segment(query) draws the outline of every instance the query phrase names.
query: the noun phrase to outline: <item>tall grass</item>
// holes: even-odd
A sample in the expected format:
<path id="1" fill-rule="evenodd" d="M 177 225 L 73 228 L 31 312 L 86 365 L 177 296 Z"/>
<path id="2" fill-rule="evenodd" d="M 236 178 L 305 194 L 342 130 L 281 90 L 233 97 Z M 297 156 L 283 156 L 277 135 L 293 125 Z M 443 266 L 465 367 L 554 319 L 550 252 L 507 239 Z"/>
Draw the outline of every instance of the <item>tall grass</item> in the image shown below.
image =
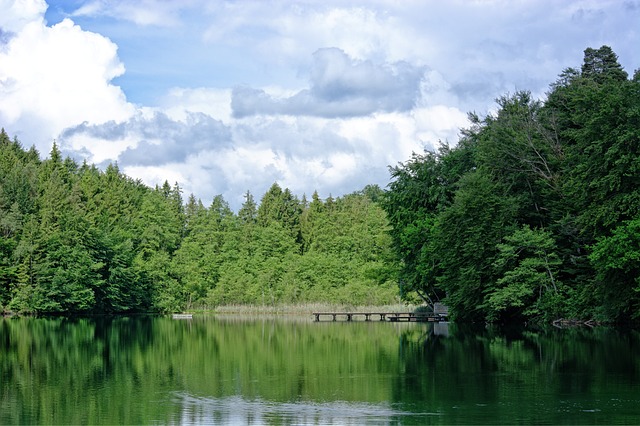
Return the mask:
<path id="1" fill-rule="evenodd" d="M 303 304 L 254 305 L 228 305 L 212 307 L 202 306 L 198 308 L 188 309 L 187 312 L 197 312 L 215 314 L 259 315 L 310 315 L 315 312 L 412 312 L 418 307 L 410 304 L 396 304 L 376 306 L 361 306 L 326 303 L 305 303 Z"/>

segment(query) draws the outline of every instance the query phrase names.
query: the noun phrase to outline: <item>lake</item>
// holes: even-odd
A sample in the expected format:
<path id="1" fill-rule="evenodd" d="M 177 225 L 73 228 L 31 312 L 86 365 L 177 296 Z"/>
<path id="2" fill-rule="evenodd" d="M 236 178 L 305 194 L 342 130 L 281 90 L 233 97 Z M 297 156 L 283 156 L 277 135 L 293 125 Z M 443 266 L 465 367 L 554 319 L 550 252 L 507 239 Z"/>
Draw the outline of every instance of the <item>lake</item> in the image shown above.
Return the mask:
<path id="1" fill-rule="evenodd" d="M 475 424 L 498 423 L 521 424 L 627 424 L 640 422 L 640 332 L 632 330 L 621 331 L 605 327 L 533 330 L 468 329 L 454 324 L 367 322 L 313 322 L 311 317 L 277 318 L 248 318 L 195 315 L 192 320 L 145 316 L 105 318 L 13 318 L 0 320 L 1 372 L 0 424 L 418 424 Z"/>

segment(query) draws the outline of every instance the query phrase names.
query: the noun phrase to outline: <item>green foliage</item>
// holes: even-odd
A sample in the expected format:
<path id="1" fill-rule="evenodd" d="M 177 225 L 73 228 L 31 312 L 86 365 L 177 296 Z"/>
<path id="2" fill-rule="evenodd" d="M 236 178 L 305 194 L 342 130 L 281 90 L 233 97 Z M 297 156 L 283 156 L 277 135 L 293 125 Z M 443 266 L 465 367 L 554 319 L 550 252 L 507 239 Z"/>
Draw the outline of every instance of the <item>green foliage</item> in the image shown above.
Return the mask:
<path id="1" fill-rule="evenodd" d="M 410 160 L 390 169 L 392 180 L 382 202 L 391 226 L 390 234 L 395 251 L 402 262 L 402 267 L 399 278 L 401 296 L 409 299 L 414 291 L 423 299 L 430 302 L 437 301 L 443 294 L 436 285 L 437 269 L 434 257 L 436 242 L 436 223 L 438 214 L 443 211 L 450 205 L 458 181 L 464 172 L 473 167 L 473 163 L 467 160 L 469 147 L 461 144 L 456 150 L 443 145 L 438 153 L 413 154 Z M 448 158 L 454 158 L 459 161 L 451 162 Z"/>
<path id="2" fill-rule="evenodd" d="M 457 318 L 468 320 L 481 320 L 486 314 L 483 309 L 487 288 L 493 284 L 497 277 L 491 266 L 498 253 L 497 245 L 514 227 L 518 204 L 516 199 L 505 194 L 505 188 L 492 180 L 480 171 L 474 171 L 464 176 L 461 180 L 453 204 L 439 215 L 438 223 L 436 253 L 440 255 L 438 283 L 447 293 L 447 302 Z"/>
<path id="3" fill-rule="evenodd" d="M 505 242 L 497 245 L 499 254 L 494 264 L 495 268 L 502 276 L 496 280 L 495 287 L 489 290 L 487 294 L 487 303 L 488 319 L 494 321 L 501 317 L 530 318 L 542 318 L 548 321 L 557 318 L 564 313 L 561 305 L 563 301 L 563 285 L 557 278 L 559 268 L 562 263 L 558 255 L 554 240 L 550 232 L 539 229 L 531 229 L 527 224 L 512 234 L 504 238 Z"/>
<path id="4" fill-rule="evenodd" d="M 386 214 L 375 202 L 383 195 L 380 188 L 371 186 L 342 198 L 322 200 L 315 192 L 311 203 L 301 201 L 288 190 L 274 184 L 257 205 L 249 191 L 245 195 L 245 202 L 236 216 L 222 196 L 216 196 L 207 208 L 191 194 L 184 205 L 180 186 L 167 183 L 152 189 L 121 174 L 117 165 L 111 164 L 104 170 L 63 158 L 55 143 L 48 159 L 40 161 L 35 150 L 26 151 L 1 130 L 0 140 L 0 309 L 35 314 L 80 313 L 167 312 L 225 304 L 273 305 L 282 303 L 327 301 L 354 304 L 392 303 L 395 299 L 395 263 L 390 247 Z"/>
<path id="5" fill-rule="evenodd" d="M 590 258 L 596 270 L 600 296 L 607 302 L 605 314 L 618 319 L 630 318 L 635 319 L 640 319 L 640 299 L 638 295 L 640 291 L 640 217 L 631 221 L 626 221 L 613 230 L 612 235 L 600 238 L 594 246 Z"/>
<path id="6" fill-rule="evenodd" d="M 621 82 L 627 80 L 628 75 L 619 63 L 617 56 L 609 46 L 603 46 L 599 49 L 587 48 L 584 52 L 584 61 L 582 67 L 582 76 L 586 78 L 590 78 L 599 83 L 611 81 Z"/>
<path id="7" fill-rule="evenodd" d="M 604 46 L 598 49 L 586 48 L 582 70 L 567 68 L 553 85 L 545 102 L 533 100 L 527 91 L 499 98 L 497 112 L 482 119 L 470 113 L 471 128 L 462 131 L 462 138 L 457 147 L 413 156 L 409 161 L 391 169 L 392 180 L 383 202 L 392 227 L 393 247 L 403 266 L 400 283 L 403 297 L 409 298 L 411 294 L 444 296 L 453 316 L 459 319 L 499 321 L 514 320 L 548 320 L 565 317 L 590 318 L 609 321 L 639 318 L 640 294 L 638 260 L 638 218 L 640 214 L 640 88 L 637 73 L 629 80 L 610 47 Z"/>

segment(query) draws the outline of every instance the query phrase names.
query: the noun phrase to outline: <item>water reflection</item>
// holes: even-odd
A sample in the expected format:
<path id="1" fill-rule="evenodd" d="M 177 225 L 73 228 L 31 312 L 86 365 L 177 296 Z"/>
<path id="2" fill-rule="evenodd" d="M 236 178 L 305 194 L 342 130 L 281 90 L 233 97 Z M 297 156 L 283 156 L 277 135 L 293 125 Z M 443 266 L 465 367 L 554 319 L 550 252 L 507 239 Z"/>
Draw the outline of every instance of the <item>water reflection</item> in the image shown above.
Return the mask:
<path id="1" fill-rule="evenodd" d="M 400 362 L 406 370 L 396 378 L 393 397 L 395 401 L 403 401 L 405 406 L 426 407 L 441 412 L 448 421 L 456 423 L 596 423 L 636 423 L 640 417 L 640 360 L 637 355 L 640 334 L 631 330 L 623 332 L 608 328 L 528 331 L 523 329 L 472 329 L 450 325 L 447 339 L 417 337 L 414 333 L 403 333 L 400 339 L 401 357 Z"/>
<path id="2" fill-rule="evenodd" d="M 389 403 L 373 404 L 340 401 L 321 403 L 308 402 L 304 401 L 285 403 L 281 403 L 259 399 L 253 400 L 247 400 L 238 395 L 224 398 L 209 398 L 199 397 L 179 392 L 173 402 L 182 406 L 182 412 L 178 423 L 195 425 L 202 424 L 249 424 L 253 425 L 276 424 L 318 424 L 323 425 L 334 424 L 345 425 L 384 424 L 399 423 L 402 419 L 412 418 L 417 421 L 424 422 L 428 417 L 440 416 L 440 413 L 418 413 L 402 411 L 393 407 Z"/>
<path id="3" fill-rule="evenodd" d="M 450 324 L 385 323 L 381 322 L 315 323 L 310 319 L 196 317 L 188 321 L 159 317 L 138 317 L 75 319 L 3 319 L 0 324 L 0 424 L 139 424 L 162 423 L 347 424 L 554 423 L 635 423 L 640 416 L 640 334 L 635 331 L 619 331 L 611 329 L 519 330 L 471 329 Z"/>

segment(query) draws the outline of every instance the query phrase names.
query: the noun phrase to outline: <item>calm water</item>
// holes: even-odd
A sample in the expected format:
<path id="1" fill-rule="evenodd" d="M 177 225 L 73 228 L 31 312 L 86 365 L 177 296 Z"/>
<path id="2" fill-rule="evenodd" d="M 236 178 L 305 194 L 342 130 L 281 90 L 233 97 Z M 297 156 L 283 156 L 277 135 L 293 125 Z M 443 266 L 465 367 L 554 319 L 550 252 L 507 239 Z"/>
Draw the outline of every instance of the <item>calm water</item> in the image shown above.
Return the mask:
<path id="1" fill-rule="evenodd" d="M 192 320 L 175 320 L 164 317 L 140 317 L 105 319 L 0 319 L 0 424 L 431 424 L 474 423 L 545 424 L 583 424 L 640 423 L 640 332 L 599 328 L 513 332 L 509 334 L 485 329 L 470 331 L 452 325 L 373 323 L 314 323 L 310 319 L 242 319 L 197 316 Z"/>

